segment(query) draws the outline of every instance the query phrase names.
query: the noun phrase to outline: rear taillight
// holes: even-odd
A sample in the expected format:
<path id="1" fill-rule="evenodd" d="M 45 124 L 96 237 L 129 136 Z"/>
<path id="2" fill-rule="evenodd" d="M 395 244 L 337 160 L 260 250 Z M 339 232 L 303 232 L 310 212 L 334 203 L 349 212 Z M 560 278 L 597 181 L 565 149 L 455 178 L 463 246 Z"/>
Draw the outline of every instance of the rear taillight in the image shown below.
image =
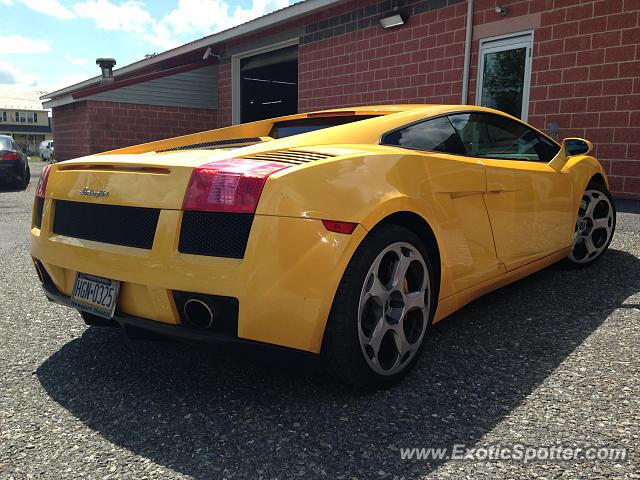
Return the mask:
<path id="1" fill-rule="evenodd" d="M 46 164 L 43 168 L 40 176 L 36 192 L 36 197 L 44 198 L 45 196 L 47 184 L 51 167 L 51 164 Z"/>
<path id="2" fill-rule="evenodd" d="M 291 166 L 287 164 L 246 159 L 232 159 L 215 162 L 199 167 L 194 168 L 186 194 L 183 205 L 184 210 L 219 212 L 254 213 L 264 185 L 268 177 L 273 173 Z"/>
<path id="3" fill-rule="evenodd" d="M 20 158 L 19 154 L 16 152 L 7 152 L 3 153 L 0 153 L 0 161 L 4 161 L 19 160 Z"/>

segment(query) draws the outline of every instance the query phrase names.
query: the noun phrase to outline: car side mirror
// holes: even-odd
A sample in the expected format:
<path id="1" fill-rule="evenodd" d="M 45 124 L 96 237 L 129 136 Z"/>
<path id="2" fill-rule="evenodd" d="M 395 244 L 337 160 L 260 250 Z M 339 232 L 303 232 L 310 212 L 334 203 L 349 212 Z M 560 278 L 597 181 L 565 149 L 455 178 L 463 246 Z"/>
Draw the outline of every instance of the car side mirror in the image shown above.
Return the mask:
<path id="1" fill-rule="evenodd" d="M 587 140 L 576 138 L 567 138 L 562 141 L 562 145 L 560 150 L 554 159 L 551 160 L 548 165 L 555 170 L 560 171 L 564 166 L 569 158 L 573 156 L 589 154 L 593 149 L 593 144 Z"/>
<path id="2" fill-rule="evenodd" d="M 567 157 L 578 155 L 585 155 L 591 152 L 593 148 L 593 144 L 586 140 L 578 138 L 567 138 L 563 140 L 562 145 Z"/>

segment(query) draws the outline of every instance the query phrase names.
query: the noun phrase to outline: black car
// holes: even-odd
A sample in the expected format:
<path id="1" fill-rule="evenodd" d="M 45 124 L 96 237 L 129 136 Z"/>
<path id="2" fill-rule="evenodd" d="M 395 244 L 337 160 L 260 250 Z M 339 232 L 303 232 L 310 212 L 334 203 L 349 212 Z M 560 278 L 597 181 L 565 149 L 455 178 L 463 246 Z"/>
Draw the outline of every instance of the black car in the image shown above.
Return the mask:
<path id="1" fill-rule="evenodd" d="M 27 188 L 30 180 L 30 170 L 27 155 L 23 153 L 15 142 L 12 137 L 5 135 L 0 135 L 0 182 L 5 183 L 9 183 L 23 190 Z"/>

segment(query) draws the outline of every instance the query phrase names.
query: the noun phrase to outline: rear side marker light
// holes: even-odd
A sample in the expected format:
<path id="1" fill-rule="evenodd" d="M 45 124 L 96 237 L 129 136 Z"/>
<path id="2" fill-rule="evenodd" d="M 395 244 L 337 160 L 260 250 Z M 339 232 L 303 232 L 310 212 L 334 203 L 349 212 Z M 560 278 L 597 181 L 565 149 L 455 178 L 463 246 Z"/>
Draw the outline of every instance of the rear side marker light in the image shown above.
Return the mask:
<path id="1" fill-rule="evenodd" d="M 350 235 L 355 229 L 358 223 L 336 221 L 328 220 L 322 220 L 323 224 L 327 230 L 332 232 Z"/>
<path id="2" fill-rule="evenodd" d="M 46 189 L 49 176 L 51 167 L 51 164 L 46 164 L 43 168 L 41 173 L 36 191 L 36 197 L 43 198 L 45 197 Z"/>
<path id="3" fill-rule="evenodd" d="M 260 196 L 267 179 L 271 174 L 291 166 L 283 163 L 246 159 L 231 159 L 210 163 L 203 166 L 194 168 L 192 173 L 183 204 L 183 210 L 215 212 L 255 213 Z"/>

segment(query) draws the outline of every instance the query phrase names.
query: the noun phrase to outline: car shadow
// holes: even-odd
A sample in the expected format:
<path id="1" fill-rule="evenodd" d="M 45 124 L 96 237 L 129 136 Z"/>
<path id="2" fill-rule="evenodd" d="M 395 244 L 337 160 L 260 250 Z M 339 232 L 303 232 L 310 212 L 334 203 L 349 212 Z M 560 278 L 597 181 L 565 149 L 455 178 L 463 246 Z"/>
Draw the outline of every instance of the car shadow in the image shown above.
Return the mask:
<path id="1" fill-rule="evenodd" d="M 0 183 L 0 193 L 7 193 L 22 192 L 26 189 L 20 188 L 19 188 L 11 184 L 5 183 Z"/>
<path id="2" fill-rule="evenodd" d="M 627 213 L 640 214 L 640 200 L 635 200 L 615 198 L 615 203 L 617 212 L 622 213 Z"/>
<path id="3" fill-rule="evenodd" d="M 355 392 L 329 381 L 315 371 L 315 363 L 295 355 L 268 353 L 240 353 L 227 349 L 212 351 L 175 344 L 124 341 L 117 330 L 91 328 L 48 358 L 37 370 L 38 380 L 55 401 L 111 442 L 179 472 L 198 478 L 221 476 L 245 478 L 305 476 L 380 478 L 381 471 L 395 475 L 426 474 L 442 462 L 401 462 L 398 449 L 406 447 L 450 447 L 459 442 L 470 447 L 514 410 L 540 383 L 616 309 L 628 307 L 622 303 L 640 289 L 640 260 L 628 253 L 611 249 L 602 261 L 584 270 L 563 270 L 556 265 L 480 299 L 433 327 L 424 355 L 413 373 L 397 387 L 385 392 Z"/>

